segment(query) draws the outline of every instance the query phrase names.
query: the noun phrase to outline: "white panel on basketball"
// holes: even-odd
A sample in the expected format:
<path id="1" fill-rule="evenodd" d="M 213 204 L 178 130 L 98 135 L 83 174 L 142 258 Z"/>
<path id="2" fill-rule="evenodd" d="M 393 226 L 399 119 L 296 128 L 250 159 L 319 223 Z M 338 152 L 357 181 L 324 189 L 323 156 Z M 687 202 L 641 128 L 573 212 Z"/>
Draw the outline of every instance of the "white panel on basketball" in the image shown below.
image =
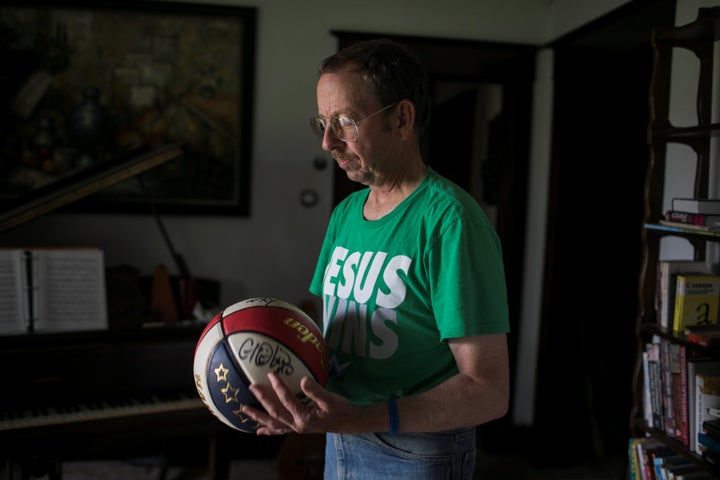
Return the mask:
<path id="1" fill-rule="evenodd" d="M 258 307 L 266 308 L 271 307 L 280 308 L 300 313 L 300 314 L 305 315 L 303 311 L 296 306 L 282 300 L 274 299 L 265 299 L 261 302 L 256 297 L 238 302 L 225 308 L 222 313 L 223 317 L 227 317 L 233 313 L 247 308 Z"/>
<path id="2" fill-rule="evenodd" d="M 193 369 L 196 386 L 201 395 L 201 399 L 215 416 L 229 426 L 235 428 L 232 423 L 219 413 L 212 401 L 212 397 L 209 389 L 206 374 L 211 357 L 212 352 L 216 346 L 223 341 L 222 324 L 219 322 L 208 330 L 196 347 Z"/>
<path id="3" fill-rule="evenodd" d="M 238 332 L 228 336 L 228 342 L 244 373 L 251 382 L 265 385 L 269 384 L 267 377 L 268 372 L 274 371 L 279 374 L 285 384 L 296 394 L 301 393 L 300 382 L 303 376 L 313 377 L 311 372 L 296 354 L 274 339 L 263 334 L 252 332 Z"/>

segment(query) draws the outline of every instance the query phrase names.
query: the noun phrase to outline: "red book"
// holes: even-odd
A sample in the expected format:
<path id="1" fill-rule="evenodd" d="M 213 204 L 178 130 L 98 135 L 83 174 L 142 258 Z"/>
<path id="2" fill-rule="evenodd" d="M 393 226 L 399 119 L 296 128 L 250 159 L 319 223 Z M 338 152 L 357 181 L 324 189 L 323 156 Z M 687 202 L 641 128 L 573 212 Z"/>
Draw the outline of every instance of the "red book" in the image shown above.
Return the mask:
<path id="1" fill-rule="evenodd" d="M 686 327 L 684 332 L 688 341 L 708 347 L 720 345 L 720 325 L 715 324 L 711 325 L 698 325 Z"/>
<path id="2" fill-rule="evenodd" d="M 687 391 L 688 387 L 687 374 L 687 353 L 685 345 L 677 345 L 679 357 L 679 395 L 679 404 L 678 408 L 679 420 L 676 433 L 676 437 L 685 447 L 689 446 L 689 423 L 688 398 Z"/>
<path id="3" fill-rule="evenodd" d="M 720 226 L 720 215 L 710 215 L 698 213 L 692 213 L 674 210 L 670 210 L 665 213 L 665 220 L 672 222 L 692 225 L 716 227 Z"/>

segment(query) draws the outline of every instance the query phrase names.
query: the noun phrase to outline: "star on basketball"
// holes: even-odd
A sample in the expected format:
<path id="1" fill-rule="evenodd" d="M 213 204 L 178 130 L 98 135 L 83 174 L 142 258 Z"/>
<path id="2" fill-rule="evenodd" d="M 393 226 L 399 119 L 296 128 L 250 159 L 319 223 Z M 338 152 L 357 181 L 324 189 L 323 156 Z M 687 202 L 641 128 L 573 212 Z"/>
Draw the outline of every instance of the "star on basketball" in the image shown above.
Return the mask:
<path id="1" fill-rule="evenodd" d="M 218 382 L 223 381 L 227 381 L 227 374 L 229 371 L 229 369 L 225 368 L 222 363 L 221 363 L 218 368 L 214 370 L 214 372 L 216 376 L 216 381 Z"/>
<path id="2" fill-rule="evenodd" d="M 227 386 L 220 390 L 224 394 L 226 403 L 235 402 L 239 402 L 238 398 L 239 388 L 233 388 L 228 381 Z"/>

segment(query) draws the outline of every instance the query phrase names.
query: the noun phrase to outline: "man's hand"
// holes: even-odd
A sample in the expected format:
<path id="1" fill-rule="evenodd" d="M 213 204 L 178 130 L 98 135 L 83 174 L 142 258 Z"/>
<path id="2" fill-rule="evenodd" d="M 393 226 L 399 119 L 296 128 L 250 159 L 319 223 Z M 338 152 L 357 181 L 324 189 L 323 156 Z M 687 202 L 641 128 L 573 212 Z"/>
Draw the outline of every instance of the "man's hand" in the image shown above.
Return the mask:
<path id="1" fill-rule="evenodd" d="M 303 392 L 311 402 L 307 405 L 303 404 L 288 388 L 276 374 L 272 372 L 268 374 L 269 385 L 262 385 L 254 384 L 250 386 L 250 391 L 262 405 L 266 412 L 247 406 L 243 407 L 243 412 L 258 423 L 257 435 L 279 435 L 293 432 L 302 433 L 348 432 L 359 427 L 355 425 L 360 419 L 359 408 L 353 406 L 342 397 L 326 391 L 319 383 L 307 376 L 302 379 L 300 385 Z"/>

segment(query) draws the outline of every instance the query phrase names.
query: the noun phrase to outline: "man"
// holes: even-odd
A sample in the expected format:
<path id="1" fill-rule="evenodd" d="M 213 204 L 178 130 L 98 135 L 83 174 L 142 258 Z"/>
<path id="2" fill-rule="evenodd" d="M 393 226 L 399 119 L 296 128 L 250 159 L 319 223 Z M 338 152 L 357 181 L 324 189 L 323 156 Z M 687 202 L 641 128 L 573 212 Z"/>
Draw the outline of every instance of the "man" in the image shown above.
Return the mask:
<path id="1" fill-rule="evenodd" d="M 420 154 L 419 139 L 429 119 L 429 82 L 423 66 L 409 50 L 387 39 L 358 43 L 323 61 L 317 86 L 318 117 L 311 119 L 311 127 L 350 179 L 369 187 L 350 195 L 333 211 L 310 290 L 323 298 L 323 328 L 330 355 L 331 372 L 326 391 L 309 377 L 302 380 L 303 391 L 313 403 L 308 407 L 292 396 L 275 374 L 269 375 L 270 386 L 250 388 L 268 413 L 246 407 L 244 412 L 260 424 L 259 435 L 327 432 L 325 478 L 413 478 L 472 478 L 475 459 L 475 427 L 505 415 L 509 400 L 509 372 L 506 334 L 508 330 L 506 291 L 499 239 L 479 205 L 465 192 L 426 166 Z"/>

